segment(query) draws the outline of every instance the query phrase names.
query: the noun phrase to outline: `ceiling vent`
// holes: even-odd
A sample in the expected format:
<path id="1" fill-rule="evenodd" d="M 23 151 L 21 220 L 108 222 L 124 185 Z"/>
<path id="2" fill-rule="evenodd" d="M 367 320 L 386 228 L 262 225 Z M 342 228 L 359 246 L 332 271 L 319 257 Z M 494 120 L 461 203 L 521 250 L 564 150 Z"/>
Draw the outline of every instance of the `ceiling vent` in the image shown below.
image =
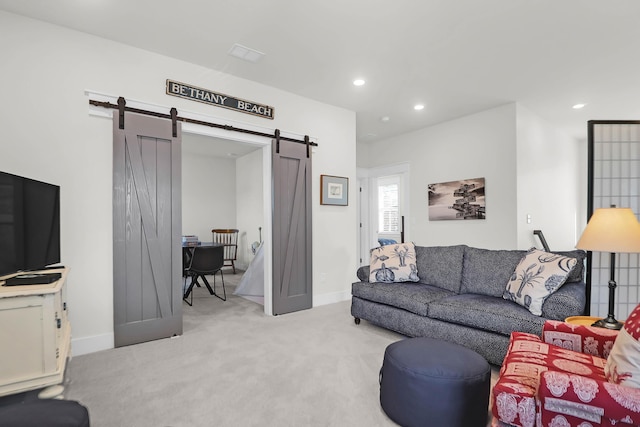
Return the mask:
<path id="1" fill-rule="evenodd" d="M 254 63 L 257 63 L 265 54 L 256 50 L 247 47 L 236 43 L 231 48 L 228 53 L 231 55 L 246 61 Z"/>

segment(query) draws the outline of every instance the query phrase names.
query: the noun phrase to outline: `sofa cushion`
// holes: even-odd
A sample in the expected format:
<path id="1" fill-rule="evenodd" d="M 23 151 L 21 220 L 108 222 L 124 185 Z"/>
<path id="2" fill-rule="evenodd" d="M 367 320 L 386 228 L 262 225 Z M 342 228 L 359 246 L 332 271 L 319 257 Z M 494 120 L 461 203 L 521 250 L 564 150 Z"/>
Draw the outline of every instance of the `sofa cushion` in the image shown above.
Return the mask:
<path id="1" fill-rule="evenodd" d="M 460 294 L 437 300 L 429 303 L 429 317 L 451 323 L 498 333 L 507 337 L 515 330 L 531 333 L 539 334 L 542 329 L 545 319 L 533 315 L 526 309 L 517 304 L 499 298 L 475 294 Z"/>
<path id="2" fill-rule="evenodd" d="M 577 263 L 576 259 L 546 252 L 532 247 L 526 254 L 515 269 L 509 281 L 503 294 L 503 298 L 517 303 L 525 307 L 534 315 L 542 316 L 542 305 L 548 297 L 562 286 Z"/>
<path id="3" fill-rule="evenodd" d="M 418 273 L 416 263 L 416 255 L 414 243 L 408 243 L 403 243 L 387 245 L 371 249 L 370 254 L 370 273 L 369 282 L 376 282 L 391 283 L 396 282 L 415 282 L 419 281 Z"/>
<path id="4" fill-rule="evenodd" d="M 492 250 L 467 247 L 465 250 L 460 293 L 465 293 L 478 294 L 498 297 L 502 297 L 506 285 L 519 262 L 526 251 L 518 250 Z"/>
<path id="5" fill-rule="evenodd" d="M 428 247 L 416 246 L 416 259 L 418 271 L 418 275 L 421 283 L 430 284 L 459 294 L 462 278 L 462 271 L 465 248 L 465 244 L 456 246 L 434 247 Z"/>
<path id="6" fill-rule="evenodd" d="M 507 282 L 511 279 L 511 275 L 522 258 L 528 252 L 523 250 L 492 250 L 467 247 L 465 250 L 460 293 L 474 293 L 501 297 Z M 576 258 L 577 262 L 575 267 L 568 276 L 566 283 L 584 281 L 584 262 L 587 252 L 580 250 L 558 251 L 551 252 L 564 256 Z"/>
<path id="7" fill-rule="evenodd" d="M 362 299 L 384 304 L 403 309 L 421 316 L 428 316 L 430 304 L 435 301 L 455 294 L 451 292 L 434 286 L 408 282 L 406 283 L 381 283 L 357 282 L 352 284 L 352 295 Z"/>
<path id="8" fill-rule="evenodd" d="M 571 251 L 550 251 L 553 253 L 564 256 L 568 257 L 575 258 L 577 262 L 575 267 L 570 273 L 565 283 L 578 282 L 584 282 L 584 265 L 587 253 L 583 250 L 573 250 Z"/>
<path id="9" fill-rule="evenodd" d="M 620 384 L 627 387 L 640 388 L 640 305 L 638 305 L 629 316 L 615 341 L 610 353 L 605 367 L 605 371 L 608 381 L 616 384 Z"/>
<path id="10" fill-rule="evenodd" d="M 370 268 L 368 265 L 364 266 L 359 267 L 356 273 L 358 279 L 363 282 L 367 282 L 369 281 L 370 273 Z"/>
<path id="11" fill-rule="evenodd" d="M 381 247 L 382 246 L 393 244 L 397 244 L 397 241 L 393 239 L 387 239 L 379 238 L 378 241 Z"/>

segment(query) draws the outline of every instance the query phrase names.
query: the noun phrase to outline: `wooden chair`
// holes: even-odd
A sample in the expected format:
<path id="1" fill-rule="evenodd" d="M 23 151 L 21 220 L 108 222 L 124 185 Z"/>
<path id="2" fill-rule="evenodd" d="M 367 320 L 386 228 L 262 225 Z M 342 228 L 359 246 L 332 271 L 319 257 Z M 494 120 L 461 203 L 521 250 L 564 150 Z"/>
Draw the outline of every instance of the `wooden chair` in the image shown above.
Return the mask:
<path id="1" fill-rule="evenodd" d="M 233 267 L 233 272 L 235 275 L 235 261 L 237 258 L 237 249 L 238 229 L 212 229 L 212 242 L 224 244 L 224 265 Z"/>

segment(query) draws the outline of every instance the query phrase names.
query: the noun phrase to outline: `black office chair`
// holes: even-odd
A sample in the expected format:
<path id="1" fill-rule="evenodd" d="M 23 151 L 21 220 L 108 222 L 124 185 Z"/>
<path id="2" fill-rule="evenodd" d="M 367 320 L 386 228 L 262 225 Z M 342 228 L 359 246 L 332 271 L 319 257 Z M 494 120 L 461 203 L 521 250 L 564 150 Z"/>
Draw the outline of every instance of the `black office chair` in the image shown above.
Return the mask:
<path id="1" fill-rule="evenodd" d="M 194 248 L 189 264 L 185 271 L 186 276 L 184 280 L 183 289 L 183 300 L 192 307 L 193 297 L 192 291 L 194 286 L 200 286 L 198 280 L 200 277 L 211 294 L 226 302 L 226 292 L 222 268 L 224 264 L 224 246 L 198 246 Z M 215 291 L 216 283 L 216 274 L 219 270 L 222 280 L 223 296 L 218 295 Z M 214 279 L 214 285 L 212 289 L 205 275 L 213 275 Z M 187 289 L 186 287 L 186 277 L 192 279 Z M 186 299 L 190 297 L 190 302 Z"/>
<path id="2" fill-rule="evenodd" d="M 191 261 L 192 252 L 193 248 L 183 246 L 182 251 L 182 276 L 185 277 L 187 276 L 187 272 L 189 265 Z"/>

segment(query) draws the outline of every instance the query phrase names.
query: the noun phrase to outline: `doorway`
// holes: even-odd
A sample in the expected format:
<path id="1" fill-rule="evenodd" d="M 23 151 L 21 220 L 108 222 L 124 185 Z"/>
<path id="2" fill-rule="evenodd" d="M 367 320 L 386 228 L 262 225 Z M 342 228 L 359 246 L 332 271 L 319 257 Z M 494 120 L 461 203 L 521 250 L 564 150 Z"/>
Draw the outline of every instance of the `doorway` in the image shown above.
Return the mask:
<path id="1" fill-rule="evenodd" d="M 408 163 L 394 165 L 384 166 L 366 169 L 358 169 L 357 174 L 359 189 L 358 229 L 359 233 L 359 253 L 360 265 L 368 265 L 370 249 L 381 245 L 380 241 L 394 241 L 399 242 L 409 240 L 409 167 Z"/>
<path id="2" fill-rule="evenodd" d="M 250 260 L 245 252 L 251 251 L 251 244 L 256 241 L 271 241 L 272 218 L 270 209 L 271 203 L 271 139 L 248 134 L 236 133 L 183 122 L 183 179 L 186 185 L 204 178 L 204 185 L 194 185 L 194 191 L 184 189 L 183 202 L 183 234 L 196 234 L 201 241 L 210 241 L 212 228 L 240 228 L 238 254 L 238 258 L 241 263 L 248 264 Z M 272 315 L 271 245 L 264 245 L 264 314 Z M 236 206 L 224 207 L 225 200 L 234 200 Z M 195 212 L 187 213 L 188 206 L 192 206 Z M 211 167 L 217 167 L 218 171 L 213 171 Z M 248 169 L 243 173 L 240 168 Z"/>

